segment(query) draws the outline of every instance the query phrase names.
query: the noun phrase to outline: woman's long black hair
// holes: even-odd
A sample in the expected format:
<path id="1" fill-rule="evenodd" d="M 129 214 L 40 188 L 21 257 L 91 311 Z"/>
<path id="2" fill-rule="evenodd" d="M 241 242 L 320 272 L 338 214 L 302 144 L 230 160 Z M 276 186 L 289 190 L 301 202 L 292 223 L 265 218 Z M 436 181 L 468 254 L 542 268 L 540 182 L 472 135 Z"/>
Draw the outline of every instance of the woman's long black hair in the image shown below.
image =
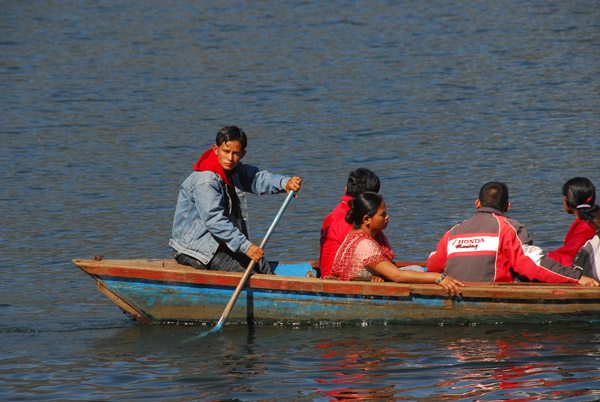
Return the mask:
<path id="1" fill-rule="evenodd" d="M 582 177 L 576 177 L 569 180 L 563 185 L 562 192 L 566 199 L 566 205 L 569 207 L 578 211 L 579 218 L 593 224 L 597 214 L 600 210 L 600 206 L 595 204 L 596 197 L 595 188 L 591 181 L 589 179 Z"/>
<path id="2" fill-rule="evenodd" d="M 348 202 L 350 209 L 347 213 L 345 218 L 346 222 L 352 225 L 354 229 L 360 228 L 365 215 L 372 217 L 376 214 L 384 199 L 378 193 L 370 192 L 365 192 Z"/>

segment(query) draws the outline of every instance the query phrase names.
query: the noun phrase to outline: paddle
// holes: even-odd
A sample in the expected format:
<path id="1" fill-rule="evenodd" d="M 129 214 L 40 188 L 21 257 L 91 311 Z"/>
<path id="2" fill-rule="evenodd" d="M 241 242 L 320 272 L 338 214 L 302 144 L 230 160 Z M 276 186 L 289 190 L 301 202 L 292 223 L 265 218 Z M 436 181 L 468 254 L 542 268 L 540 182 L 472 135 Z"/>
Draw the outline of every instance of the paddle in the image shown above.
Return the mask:
<path id="1" fill-rule="evenodd" d="M 221 316 L 216 326 L 209 331 L 198 336 L 203 336 L 211 332 L 214 332 L 220 329 L 226 320 L 237 299 L 255 264 L 255 261 L 251 260 L 233 294 Z M 290 190 L 285 200 L 279 210 L 265 236 L 259 246 L 263 250 L 276 226 L 295 193 L 293 190 Z"/>

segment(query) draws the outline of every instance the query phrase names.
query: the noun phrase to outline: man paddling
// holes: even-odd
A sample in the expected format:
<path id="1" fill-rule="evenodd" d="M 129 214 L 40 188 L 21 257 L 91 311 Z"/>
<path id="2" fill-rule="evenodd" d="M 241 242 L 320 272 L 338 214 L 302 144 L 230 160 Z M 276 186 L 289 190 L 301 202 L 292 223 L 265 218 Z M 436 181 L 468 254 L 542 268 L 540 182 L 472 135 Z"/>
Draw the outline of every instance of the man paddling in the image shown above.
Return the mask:
<path id="1" fill-rule="evenodd" d="M 292 190 L 297 193 L 301 186 L 301 178 L 274 174 L 240 162 L 246 153 L 247 139 L 246 134 L 237 126 L 226 126 L 217 133 L 215 144 L 205 152 L 194 166 L 194 170 L 181 185 L 173 222 L 172 237 L 169 244 L 174 250 L 174 257 L 178 263 L 202 269 L 243 272 L 252 259 L 256 262 L 253 272 L 273 274 L 271 267 L 263 257 L 265 251 L 248 240 L 247 220 L 248 214 L 245 193 L 250 192 L 256 194 L 273 194 Z"/>
<path id="2" fill-rule="evenodd" d="M 505 215 L 511 207 L 508 198 L 508 188 L 504 183 L 490 182 L 481 187 L 476 204 L 477 211 L 471 218 L 455 226 L 442 237 L 437 246 L 437 250 L 430 255 L 427 264 L 427 271 L 444 272 L 462 281 L 505 282 L 512 282 L 518 277 L 525 280 L 553 283 L 578 283 L 584 286 L 599 286 L 598 282 L 589 277 L 583 276 L 581 270 L 563 266 L 543 255 L 540 247 L 534 245 L 524 226 Z"/>

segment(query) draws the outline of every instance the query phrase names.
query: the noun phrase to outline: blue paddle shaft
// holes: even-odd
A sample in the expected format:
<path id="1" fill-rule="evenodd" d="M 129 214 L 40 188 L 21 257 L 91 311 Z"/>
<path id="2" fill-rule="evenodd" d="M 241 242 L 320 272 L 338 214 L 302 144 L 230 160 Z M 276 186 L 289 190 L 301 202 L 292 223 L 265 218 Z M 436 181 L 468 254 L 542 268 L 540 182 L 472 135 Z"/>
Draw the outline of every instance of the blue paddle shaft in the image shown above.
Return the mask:
<path id="1" fill-rule="evenodd" d="M 246 269 L 242 278 L 236 288 L 224 311 L 217 324 L 210 332 L 220 329 L 227 318 L 237 299 L 255 264 L 255 260 L 252 260 Z M 294 190 L 290 190 L 287 196 L 279 210 L 267 232 L 259 246 L 263 251 L 270 237 L 288 205 L 295 194 Z"/>
<path id="2" fill-rule="evenodd" d="M 270 226 L 261 243 L 259 247 L 262 249 L 265 247 L 276 226 L 281 218 L 285 210 L 289 204 L 292 199 L 296 193 L 291 189 L 287 196 Z"/>

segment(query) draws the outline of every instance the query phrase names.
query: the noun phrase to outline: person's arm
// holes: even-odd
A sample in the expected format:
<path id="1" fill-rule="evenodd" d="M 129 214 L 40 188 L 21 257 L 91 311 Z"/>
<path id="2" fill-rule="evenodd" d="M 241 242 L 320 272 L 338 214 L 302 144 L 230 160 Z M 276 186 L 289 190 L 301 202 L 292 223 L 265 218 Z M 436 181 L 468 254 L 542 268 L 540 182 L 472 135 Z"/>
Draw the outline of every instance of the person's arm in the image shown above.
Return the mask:
<path id="1" fill-rule="evenodd" d="M 449 238 L 450 231 L 447 231 L 438 243 L 437 246 L 436 251 L 432 252 L 429 257 L 427 263 L 427 272 L 444 272 L 447 259 L 447 246 Z"/>
<path id="2" fill-rule="evenodd" d="M 502 225 L 501 244 L 500 246 L 502 251 L 508 258 L 511 266 L 515 272 L 529 279 L 547 283 L 577 283 L 581 277 L 581 271 L 564 266 L 543 255 L 543 250 L 539 247 L 534 245 L 525 228 L 517 222 L 512 220 L 505 220 L 506 225 Z"/>
<path id="3" fill-rule="evenodd" d="M 457 296 L 461 293 L 460 289 L 464 284 L 445 274 L 441 274 L 437 272 L 420 272 L 409 270 L 405 270 L 399 269 L 396 265 L 389 261 L 381 261 L 377 263 L 369 266 L 382 276 L 394 282 L 411 283 L 436 283 L 443 287 L 452 296 Z"/>
<path id="4" fill-rule="evenodd" d="M 247 251 L 244 253 L 255 262 L 259 262 L 259 261 L 264 255 L 264 250 L 257 246 L 253 244 L 251 244 Z"/>
<path id="5" fill-rule="evenodd" d="M 579 284 L 585 287 L 600 287 L 600 283 L 594 279 L 590 277 L 584 276 L 582 275 L 578 283 Z"/>
<path id="6" fill-rule="evenodd" d="M 297 198 L 297 194 L 299 191 L 301 187 L 301 183 L 302 181 L 300 177 L 296 176 L 294 176 L 287 182 L 286 187 L 286 192 L 294 191 L 296 193 L 295 197 Z"/>
<path id="7" fill-rule="evenodd" d="M 240 163 L 236 170 L 241 184 L 244 191 L 259 195 L 266 194 L 274 194 L 289 191 L 287 188 L 288 184 L 294 177 L 270 173 L 268 170 L 259 170 L 257 167 Z M 297 188 L 299 191 L 299 184 Z"/>

